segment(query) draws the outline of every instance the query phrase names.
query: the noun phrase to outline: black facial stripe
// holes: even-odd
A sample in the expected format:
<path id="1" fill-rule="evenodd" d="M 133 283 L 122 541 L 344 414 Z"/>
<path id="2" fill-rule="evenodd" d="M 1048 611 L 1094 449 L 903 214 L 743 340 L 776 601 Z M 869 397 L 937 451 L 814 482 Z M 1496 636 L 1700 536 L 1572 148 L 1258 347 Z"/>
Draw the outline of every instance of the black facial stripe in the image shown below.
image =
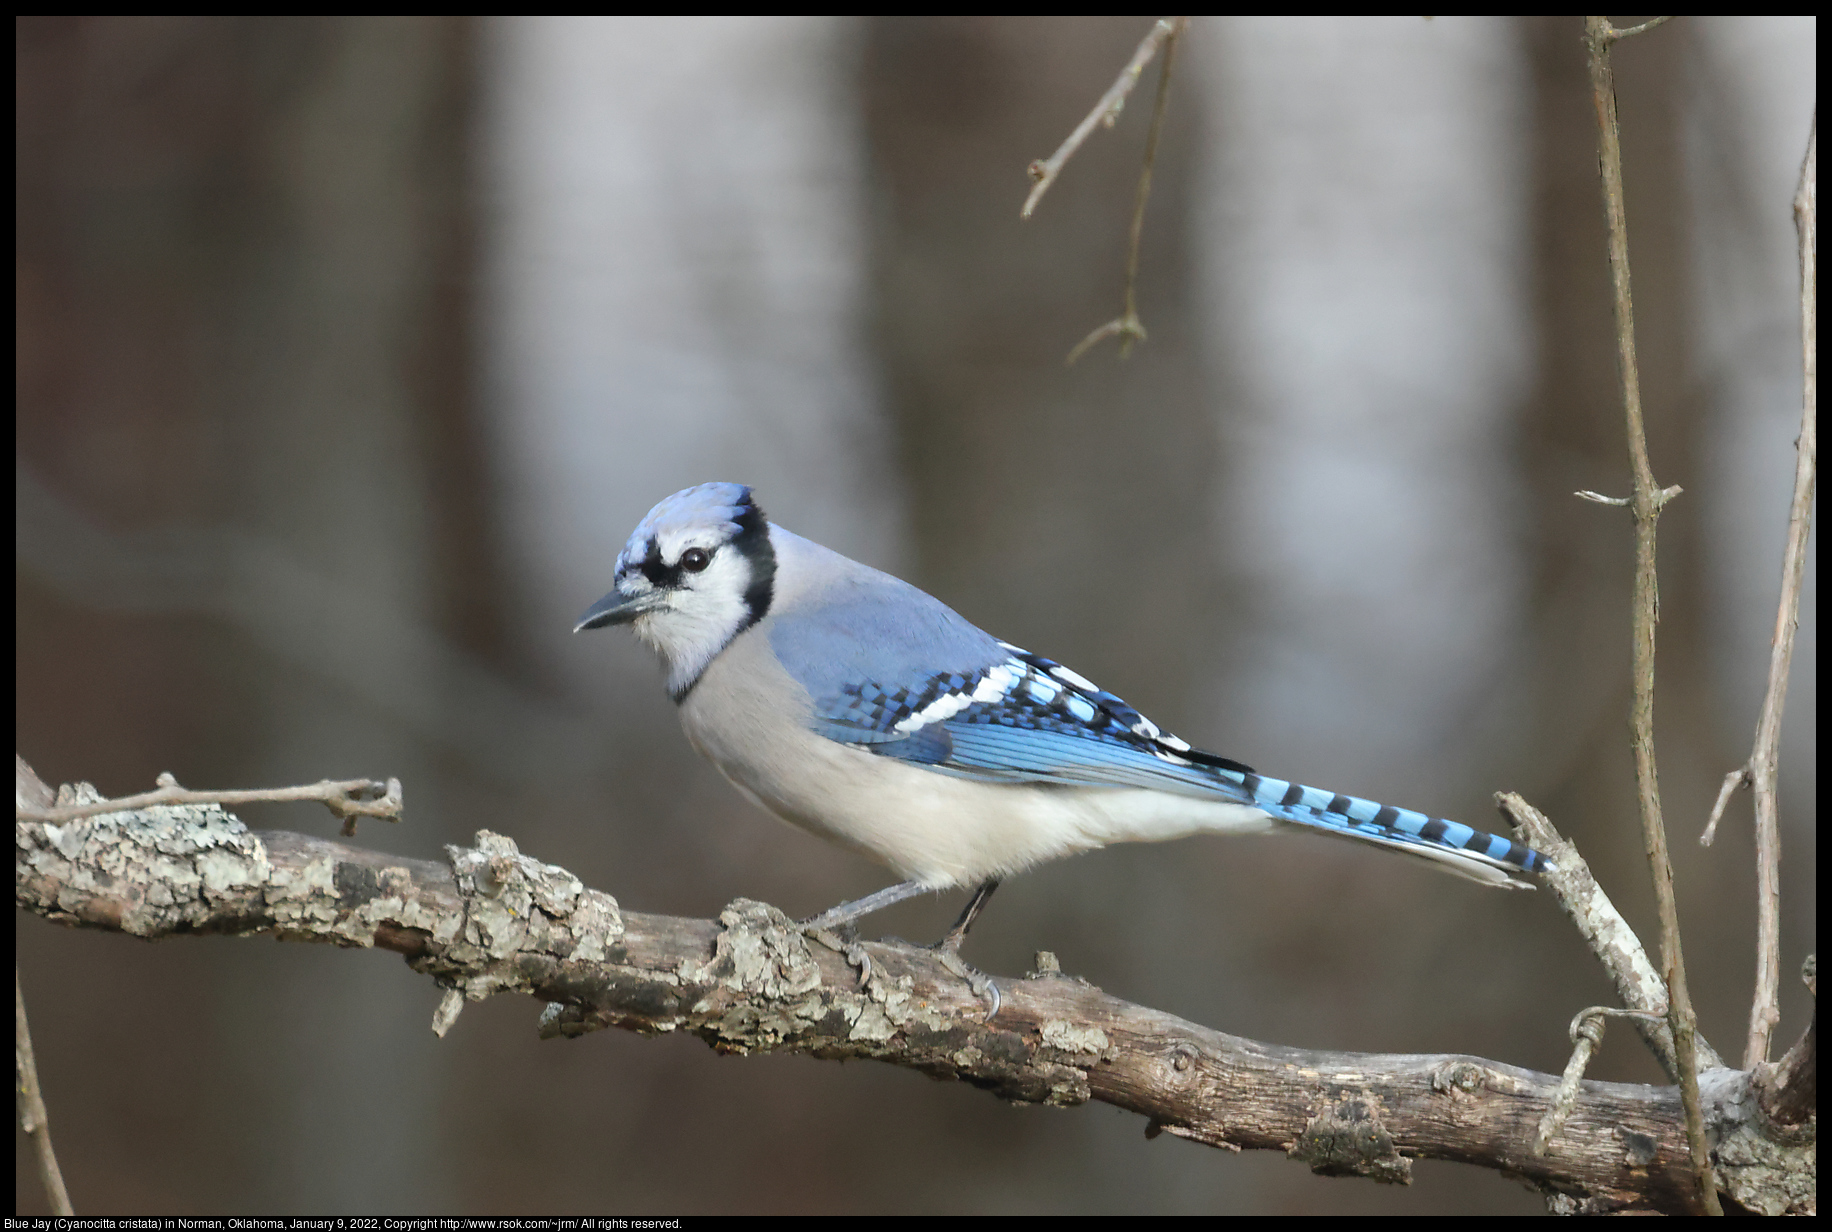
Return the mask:
<path id="1" fill-rule="evenodd" d="M 678 566 L 670 567 L 663 563 L 658 538 L 652 537 L 649 541 L 645 555 L 639 566 L 640 570 L 648 581 L 657 588 L 666 588 L 675 585 L 678 580 Z"/>
<path id="2" fill-rule="evenodd" d="M 740 533 L 730 541 L 730 547 L 744 557 L 750 566 L 750 581 L 744 596 L 747 611 L 746 628 L 760 620 L 768 613 L 773 599 L 773 583 L 776 566 L 775 552 L 769 538 L 767 521 L 763 512 L 751 498 L 750 489 L 744 491 L 742 512 L 736 520 Z"/>
<path id="3" fill-rule="evenodd" d="M 679 561 L 672 565 L 665 564 L 661 555 L 658 540 L 652 538 L 649 543 L 647 553 L 638 567 L 650 583 L 658 589 L 672 589 L 682 585 L 684 573 L 691 572 Z M 682 551 L 682 559 L 694 548 L 690 548 Z M 699 549 L 711 554 L 717 549 Z"/>

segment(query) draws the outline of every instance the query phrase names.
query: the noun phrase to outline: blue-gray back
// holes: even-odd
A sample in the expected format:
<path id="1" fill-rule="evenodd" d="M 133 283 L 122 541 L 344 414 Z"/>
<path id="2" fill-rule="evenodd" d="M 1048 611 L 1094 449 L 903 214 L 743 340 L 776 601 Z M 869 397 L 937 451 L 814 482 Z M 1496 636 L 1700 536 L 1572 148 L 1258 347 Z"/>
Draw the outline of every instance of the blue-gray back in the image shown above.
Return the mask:
<path id="1" fill-rule="evenodd" d="M 891 689 L 918 689 L 939 672 L 973 674 L 1010 657 L 998 641 L 931 596 L 891 576 L 848 562 L 853 568 L 817 594 L 767 623 L 768 638 L 779 661 L 816 701 L 838 695 L 846 686 L 869 682 Z"/>

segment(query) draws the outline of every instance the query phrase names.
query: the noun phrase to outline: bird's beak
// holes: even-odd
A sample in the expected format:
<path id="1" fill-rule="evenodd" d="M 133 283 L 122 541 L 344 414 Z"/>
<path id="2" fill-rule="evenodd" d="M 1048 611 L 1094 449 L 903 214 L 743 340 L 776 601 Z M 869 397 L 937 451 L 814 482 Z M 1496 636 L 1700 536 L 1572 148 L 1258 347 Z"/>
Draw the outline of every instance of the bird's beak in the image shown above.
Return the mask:
<path id="1" fill-rule="evenodd" d="M 630 623 L 643 614 L 662 606 L 660 597 L 654 590 L 631 596 L 614 589 L 586 610 L 573 632 Z"/>

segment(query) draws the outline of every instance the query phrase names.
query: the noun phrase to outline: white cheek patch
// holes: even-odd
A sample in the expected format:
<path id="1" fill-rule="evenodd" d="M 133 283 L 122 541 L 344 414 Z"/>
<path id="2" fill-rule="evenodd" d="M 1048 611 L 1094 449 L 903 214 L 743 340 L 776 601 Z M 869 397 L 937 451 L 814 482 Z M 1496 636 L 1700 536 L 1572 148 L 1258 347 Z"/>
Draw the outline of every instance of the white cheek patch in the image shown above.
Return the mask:
<path id="1" fill-rule="evenodd" d="M 708 568 L 697 574 L 683 574 L 681 586 L 663 592 L 666 606 L 638 618 L 634 628 L 639 638 L 663 655 L 667 663 L 669 688 L 678 693 L 698 678 L 704 667 L 750 622 L 751 614 L 744 595 L 751 584 L 751 567 L 741 554 L 728 548 L 716 551 Z"/>

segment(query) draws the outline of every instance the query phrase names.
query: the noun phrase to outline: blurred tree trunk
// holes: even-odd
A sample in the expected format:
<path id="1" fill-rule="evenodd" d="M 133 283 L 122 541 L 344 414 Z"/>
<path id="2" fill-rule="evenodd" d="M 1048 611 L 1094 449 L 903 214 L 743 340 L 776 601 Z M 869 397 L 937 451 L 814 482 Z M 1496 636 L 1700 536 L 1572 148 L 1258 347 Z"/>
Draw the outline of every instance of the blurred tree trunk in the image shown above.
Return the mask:
<path id="1" fill-rule="evenodd" d="M 118 532 L 239 525 L 266 551 L 343 592 L 391 607 L 485 653 L 498 649 L 497 590 L 471 400 L 467 140 L 473 83 L 471 23 L 455 18 L 106 18 L 24 18 L 17 24 L 19 461 L 75 514 Z M 251 1209 L 426 1206 L 441 1187 L 435 1124 L 411 1097 L 428 1086 L 399 1045 L 425 1031 L 419 1008 L 392 1026 L 393 1055 L 350 1047 L 352 1026 L 401 1000 L 394 971 L 348 969 L 315 991 L 253 956 L 193 969 L 202 986 L 158 974 L 147 950 L 108 947 L 87 954 L 90 978 L 146 987 L 147 1020 L 159 1023 L 161 998 L 221 999 L 222 1038 L 143 1039 L 178 1089 L 144 1092 L 123 1125 L 134 1145 L 91 1142 L 67 1158 L 79 1207 L 130 1207 L 190 1171 L 191 1118 L 268 1124 L 287 1142 L 281 1191 L 260 1187 L 276 1170 L 217 1163 L 252 1180 L 229 1204 Z M 139 790 L 165 769 L 199 785 L 317 780 L 337 764 L 414 777 L 426 754 L 335 687 L 260 650 L 210 609 L 221 539 L 189 536 L 195 578 L 175 578 L 166 616 L 99 610 L 20 576 L 20 683 L 21 747 L 51 774 L 91 777 L 112 791 Z M 110 1095 L 83 1087 L 86 1022 L 43 997 L 32 1005 L 66 1111 L 107 1105 Z M 56 987 L 60 938 L 22 954 L 26 989 Z M 232 1091 L 234 1074 L 293 1074 L 291 1089 Z M 201 1065 L 217 1080 L 184 1087 Z M 156 1114 L 172 1132 L 143 1133 Z"/>

